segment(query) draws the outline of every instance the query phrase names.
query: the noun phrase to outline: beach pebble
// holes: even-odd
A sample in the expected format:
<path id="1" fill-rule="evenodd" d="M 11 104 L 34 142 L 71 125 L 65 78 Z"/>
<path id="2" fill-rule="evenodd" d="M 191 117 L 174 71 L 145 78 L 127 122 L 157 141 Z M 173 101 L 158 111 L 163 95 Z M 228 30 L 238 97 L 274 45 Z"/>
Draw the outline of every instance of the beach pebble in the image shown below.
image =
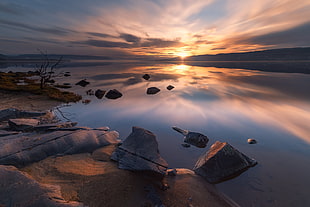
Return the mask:
<path id="1" fill-rule="evenodd" d="M 250 138 L 246 141 L 250 144 L 256 144 L 258 142 L 254 139 Z"/>

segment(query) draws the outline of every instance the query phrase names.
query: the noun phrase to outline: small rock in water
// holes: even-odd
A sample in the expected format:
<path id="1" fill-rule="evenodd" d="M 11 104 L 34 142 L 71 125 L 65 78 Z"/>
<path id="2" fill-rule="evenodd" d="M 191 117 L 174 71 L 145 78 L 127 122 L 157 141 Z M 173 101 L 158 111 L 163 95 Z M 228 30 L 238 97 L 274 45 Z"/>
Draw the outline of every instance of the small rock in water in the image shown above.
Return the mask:
<path id="1" fill-rule="evenodd" d="M 115 89 L 111 90 L 109 90 L 107 94 L 105 96 L 106 98 L 111 99 L 117 99 L 121 97 L 122 97 L 122 93 Z"/>
<path id="2" fill-rule="evenodd" d="M 67 77 L 72 76 L 68 73 L 65 73 L 64 76 Z"/>
<path id="3" fill-rule="evenodd" d="M 149 80 L 150 79 L 150 75 L 148 74 L 146 74 L 142 76 L 144 78 L 142 79 Z"/>
<path id="4" fill-rule="evenodd" d="M 246 141 L 250 144 L 256 144 L 258 142 L 254 139 L 250 138 Z"/>
<path id="5" fill-rule="evenodd" d="M 212 145 L 208 152 L 201 156 L 196 163 L 194 169 L 195 173 L 205 178 L 208 182 L 213 183 L 217 183 L 229 179 L 238 175 L 247 169 L 257 164 L 257 161 L 248 157 L 227 143 L 225 142 L 221 142 L 217 141 L 216 143 Z"/>
<path id="6" fill-rule="evenodd" d="M 167 90 L 171 90 L 175 88 L 174 86 L 170 85 L 168 87 L 167 85 Z"/>
<path id="7" fill-rule="evenodd" d="M 90 103 L 92 101 L 88 99 L 86 99 L 81 101 L 83 102 L 81 103 L 85 104 L 85 105 Z"/>
<path id="8" fill-rule="evenodd" d="M 195 146 L 199 148 L 205 148 L 209 140 L 208 137 L 202 134 L 197 132 L 193 132 L 186 130 L 184 130 L 174 126 L 174 127 L 171 128 L 185 136 L 184 138 L 184 142 Z M 183 144 L 181 145 L 185 147 Z"/>
<path id="9" fill-rule="evenodd" d="M 95 95 L 98 99 L 102 99 L 106 92 L 106 91 L 98 89 L 97 91 L 96 89 Z"/>
<path id="10" fill-rule="evenodd" d="M 86 94 L 91 96 L 94 95 L 94 91 L 91 89 L 90 89 L 86 91 Z"/>
<path id="11" fill-rule="evenodd" d="M 85 80 L 87 79 L 84 79 L 80 81 L 75 84 L 75 85 L 79 85 L 83 87 L 84 87 L 89 84 L 91 83 Z"/>
<path id="12" fill-rule="evenodd" d="M 146 93 L 150 95 L 151 94 L 152 95 L 157 93 L 161 90 L 159 88 L 155 87 L 152 87 L 148 88 Z"/>
<path id="13" fill-rule="evenodd" d="M 190 146 L 190 144 L 184 143 L 180 144 L 185 148 L 189 148 Z"/>

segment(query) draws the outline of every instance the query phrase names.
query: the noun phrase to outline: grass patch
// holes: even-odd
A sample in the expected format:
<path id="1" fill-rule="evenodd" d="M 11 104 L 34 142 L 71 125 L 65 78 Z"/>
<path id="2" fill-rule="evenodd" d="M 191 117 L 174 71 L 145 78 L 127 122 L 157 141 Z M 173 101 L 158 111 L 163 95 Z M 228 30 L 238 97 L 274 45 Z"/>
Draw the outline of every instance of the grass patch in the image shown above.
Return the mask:
<path id="1" fill-rule="evenodd" d="M 35 79 L 34 81 L 28 78 L 34 74 L 25 73 L 21 72 L 12 73 L 8 73 L 0 72 L 0 89 L 10 91 L 15 91 L 28 92 L 49 97 L 52 99 L 68 103 L 69 102 L 76 102 L 82 99 L 82 97 L 81 96 L 71 92 L 66 91 L 62 91 L 52 86 L 47 86 L 42 89 L 40 89 L 40 84 L 36 83 Z M 26 83 L 22 85 L 17 84 L 21 82 Z"/>

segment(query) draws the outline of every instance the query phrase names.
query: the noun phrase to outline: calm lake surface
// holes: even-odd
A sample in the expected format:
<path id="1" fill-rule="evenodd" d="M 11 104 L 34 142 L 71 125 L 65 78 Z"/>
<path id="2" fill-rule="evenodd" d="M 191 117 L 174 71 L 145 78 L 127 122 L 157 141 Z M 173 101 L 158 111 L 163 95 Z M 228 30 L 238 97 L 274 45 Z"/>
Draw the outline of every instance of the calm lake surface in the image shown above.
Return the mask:
<path id="1" fill-rule="evenodd" d="M 94 127 L 107 126 L 120 133 L 120 138 L 124 139 L 130 134 L 132 126 L 138 126 L 149 130 L 157 135 L 161 155 L 169 164 L 170 168 L 193 168 L 198 157 L 207 151 L 212 144 L 217 140 L 229 143 L 240 151 L 258 161 L 258 165 L 248 170 L 236 178 L 215 186 L 242 206 L 310 206 L 310 75 L 306 74 L 266 72 L 255 70 L 191 66 L 184 63 L 154 63 L 150 64 L 140 63 L 118 63 L 88 62 L 67 62 L 65 67 L 59 70 L 72 72 L 70 77 L 57 79 L 59 83 L 72 83 L 72 90 L 82 95 L 84 99 L 92 100 L 89 104 L 76 103 L 65 106 L 59 108 L 65 117 L 72 121 L 76 121 L 82 126 Z M 173 125 L 181 128 L 202 133 L 208 136 L 210 140 L 206 149 L 199 149 L 193 146 L 186 148 L 181 147 L 182 135 L 171 129 Z M 100 100 L 93 96 L 85 95 L 88 89 L 100 89 L 105 90 L 116 89 L 123 93 L 123 97 L 115 100 L 111 100 L 104 98 Z M 146 95 L 146 88 L 154 86 L 160 88 L 160 92 L 155 95 Z M 91 83 L 84 88 L 74 84 L 85 77 Z M 254 138 L 259 142 L 253 146 L 247 143 L 247 138 Z M 142 76 L 147 73 L 152 77 L 147 82 Z M 169 85 L 174 85 L 174 89 L 169 91 L 165 88 Z M 15 67 L 10 67 L 0 70 L 5 71 L 11 70 Z"/>

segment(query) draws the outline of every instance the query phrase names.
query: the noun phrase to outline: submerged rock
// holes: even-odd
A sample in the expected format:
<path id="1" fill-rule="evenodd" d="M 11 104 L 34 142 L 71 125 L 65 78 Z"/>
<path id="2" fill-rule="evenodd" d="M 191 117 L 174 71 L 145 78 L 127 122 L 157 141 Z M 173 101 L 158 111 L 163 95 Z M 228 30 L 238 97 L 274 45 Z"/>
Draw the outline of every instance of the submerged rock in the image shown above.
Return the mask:
<path id="1" fill-rule="evenodd" d="M 75 84 L 75 85 L 79 85 L 83 87 L 87 86 L 87 85 L 91 83 L 85 80 L 87 79 L 84 79 L 80 81 Z"/>
<path id="2" fill-rule="evenodd" d="M 5 121 L 10 119 L 21 118 L 37 117 L 42 116 L 46 114 L 45 112 L 38 112 L 26 111 L 22 111 L 17 109 L 11 108 L 8 109 L 0 110 L 0 121 Z"/>
<path id="3" fill-rule="evenodd" d="M 221 142 L 217 141 L 216 143 L 212 145 L 208 152 L 201 156 L 196 163 L 194 169 L 195 173 L 205 178 L 208 182 L 213 183 L 217 183 L 228 179 L 234 177 L 238 175 L 247 169 L 257 164 L 257 161 L 248 157 L 240 152 L 229 144 L 225 142 Z"/>
<path id="4" fill-rule="evenodd" d="M 151 95 L 156 94 L 160 91 L 160 89 L 156 87 L 152 87 L 148 88 L 146 93 L 150 95 L 151 93 Z"/>
<path id="5" fill-rule="evenodd" d="M 168 87 L 167 85 L 167 90 L 171 90 L 175 88 L 174 86 L 170 85 Z"/>
<path id="6" fill-rule="evenodd" d="M 174 126 L 174 127 L 171 128 L 185 136 L 184 138 L 184 142 L 195 146 L 199 148 L 205 148 L 209 140 L 208 137 L 202 134 L 197 132 L 193 132 L 186 130 L 184 130 Z"/>
<path id="7" fill-rule="evenodd" d="M 149 80 L 150 79 L 150 75 L 148 74 L 146 74 L 142 76 L 144 78 L 142 79 Z"/>
<path id="8" fill-rule="evenodd" d="M 106 92 L 106 91 L 98 89 L 95 91 L 95 95 L 98 99 L 102 99 Z"/>
<path id="9" fill-rule="evenodd" d="M 30 119 L 21 118 L 17 119 L 10 119 L 8 122 L 9 126 L 11 130 L 20 131 L 30 131 L 36 126 L 39 124 L 39 120 L 37 119 Z"/>
<path id="10" fill-rule="evenodd" d="M 43 134 L 27 133 L 23 133 L 15 135 L 7 136 L 3 139 L 0 139 L 0 164 L 19 166 L 23 166 L 44 159 L 49 156 L 59 154 L 65 155 L 66 154 L 72 154 L 86 152 L 91 152 L 98 148 L 112 144 L 116 144 L 119 143 L 118 136 L 120 135 L 115 131 L 106 131 L 86 129 L 72 131 L 70 130 L 51 131 L 53 132 Z"/>
<path id="11" fill-rule="evenodd" d="M 111 159 L 118 162 L 118 166 L 120 169 L 124 169 L 136 171 L 153 171 L 159 173 L 164 174 L 167 169 L 168 165 L 166 161 L 161 157 L 159 153 L 157 140 L 155 135 L 151 132 L 142 128 L 137 127 L 133 127 L 132 132 L 124 141 L 122 145 L 117 148 L 112 154 Z"/>
<path id="12" fill-rule="evenodd" d="M 117 99 L 121 97 L 122 97 L 122 93 L 115 89 L 111 90 L 109 90 L 107 94 L 105 96 L 106 98 L 111 99 Z"/>

